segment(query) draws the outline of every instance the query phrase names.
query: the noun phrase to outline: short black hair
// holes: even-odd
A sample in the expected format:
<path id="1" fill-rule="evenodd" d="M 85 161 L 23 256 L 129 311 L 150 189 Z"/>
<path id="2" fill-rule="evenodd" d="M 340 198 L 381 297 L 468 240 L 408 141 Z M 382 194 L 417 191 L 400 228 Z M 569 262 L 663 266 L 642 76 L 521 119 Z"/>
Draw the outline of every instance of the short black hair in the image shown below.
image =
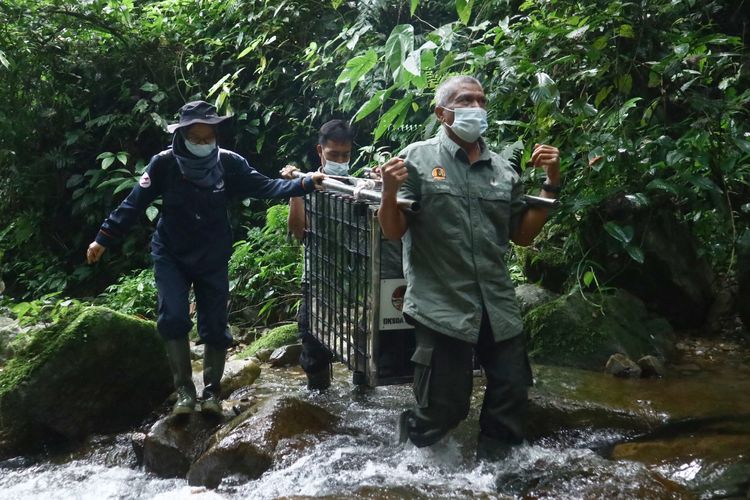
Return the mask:
<path id="1" fill-rule="evenodd" d="M 320 127 L 318 137 L 318 144 L 323 145 L 328 141 L 341 142 L 353 142 L 354 136 L 354 132 L 347 121 L 339 119 L 334 119 L 325 123 Z"/>

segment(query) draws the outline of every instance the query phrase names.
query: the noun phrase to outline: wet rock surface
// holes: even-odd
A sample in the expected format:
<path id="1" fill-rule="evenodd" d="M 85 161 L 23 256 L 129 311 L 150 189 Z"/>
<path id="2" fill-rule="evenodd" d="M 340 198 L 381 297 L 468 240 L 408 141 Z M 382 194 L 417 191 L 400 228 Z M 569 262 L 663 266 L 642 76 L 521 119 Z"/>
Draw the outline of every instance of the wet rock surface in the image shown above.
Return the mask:
<path id="1" fill-rule="evenodd" d="M 302 351 L 302 344 L 291 344 L 289 345 L 283 346 L 273 351 L 268 360 L 269 364 L 273 367 L 281 367 L 297 365 L 299 362 L 299 358 Z"/>
<path id="2" fill-rule="evenodd" d="M 640 366 L 624 354 L 618 353 L 612 355 L 608 360 L 605 367 L 605 372 L 617 377 L 626 378 L 640 378 L 641 376 L 642 370 Z"/>
<path id="3" fill-rule="evenodd" d="M 257 478 L 270 467 L 274 460 L 274 452 L 281 441 L 306 434 L 317 434 L 331 430 L 336 418 L 323 409 L 297 399 L 288 397 L 272 397 L 256 408 L 253 408 L 238 416 L 212 438 L 212 445 L 190 468 L 187 481 L 192 485 L 203 485 L 213 488 L 219 485 L 224 477 L 233 474 L 240 474 L 252 479 Z"/>
<path id="4" fill-rule="evenodd" d="M 260 363 L 254 359 L 240 359 L 234 358 L 228 360 L 225 366 L 225 370 L 221 385 L 221 398 L 228 398 L 235 391 L 249 387 L 256 381 L 261 374 L 262 369 Z"/>
<path id="5" fill-rule="evenodd" d="M 641 357 L 637 362 L 638 366 L 640 367 L 642 376 L 648 378 L 657 378 L 665 376 L 667 370 L 661 360 L 654 356 L 649 356 Z"/>
<path id="6" fill-rule="evenodd" d="M 208 419 L 196 412 L 189 415 L 171 416 L 164 417 L 151 427 L 143 442 L 142 461 L 146 470 L 162 477 L 185 477 L 189 470 L 191 465 L 205 449 L 205 444 L 211 435 L 218 430 L 219 426 L 215 419 Z"/>

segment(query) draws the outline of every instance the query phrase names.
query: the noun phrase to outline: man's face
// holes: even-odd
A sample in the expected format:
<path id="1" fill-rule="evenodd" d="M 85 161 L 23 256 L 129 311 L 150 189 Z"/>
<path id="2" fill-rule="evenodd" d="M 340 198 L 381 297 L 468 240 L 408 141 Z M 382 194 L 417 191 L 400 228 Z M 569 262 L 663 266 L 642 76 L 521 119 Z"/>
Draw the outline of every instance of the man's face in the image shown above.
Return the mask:
<path id="1" fill-rule="evenodd" d="M 200 123 L 189 126 L 185 133 L 185 138 L 193 144 L 211 144 L 216 138 L 215 127 L 211 125 Z"/>
<path id="2" fill-rule="evenodd" d="M 327 141 L 322 145 L 317 145 L 317 151 L 321 160 L 321 166 L 325 167 L 326 160 L 341 163 L 345 163 L 350 161 L 352 143 L 350 142 Z"/>
<path id="3" fill-rule="evenodd" d="M 465 108 L 478 107 L 486 110 L 486 98 L 481 86 L 473 83 L 466 82 L 458 85 L 445 107 L 439 105 L 435 109 L 435 113 L 440 122 L 444 123 L 449 126 L 453 124 L 455 116 L 452 110 L 458 108 Z"/>

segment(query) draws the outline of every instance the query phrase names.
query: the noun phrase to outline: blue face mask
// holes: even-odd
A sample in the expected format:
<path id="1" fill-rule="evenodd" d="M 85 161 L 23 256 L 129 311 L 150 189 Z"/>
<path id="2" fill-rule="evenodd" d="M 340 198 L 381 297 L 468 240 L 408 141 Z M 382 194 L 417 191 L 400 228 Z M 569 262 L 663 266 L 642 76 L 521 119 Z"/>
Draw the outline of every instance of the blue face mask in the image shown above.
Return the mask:
<path id="1" fill-rule="evenodd" d="M 454 120 L 453 124 L 448 126 L 458 137 L 467 142 L 472 143 L 478 140 L 479 138 L 488 128 L 487 113 L 485 109 L 477 107 L 469 108 L 457 108 L 453 109 L 445 108 L 445 109 L 454 113 Z"/>
<path id="2" fill-rule="evenodd" d="M 342 163 L 326 160 L 323 170 L 325 174 L 336 176 L 347 176 L 349 172 L 349 162 Z"/>
<path id="3" fill-rule="evenodd" d="M 185 146 L 189 152 L 197 157 L 205 157 L 211 154 L 216 148 L 216 144 L 215 140 L 207 144 L 197 144 L 193 143 L 186 139 L 185 140 Z"/>

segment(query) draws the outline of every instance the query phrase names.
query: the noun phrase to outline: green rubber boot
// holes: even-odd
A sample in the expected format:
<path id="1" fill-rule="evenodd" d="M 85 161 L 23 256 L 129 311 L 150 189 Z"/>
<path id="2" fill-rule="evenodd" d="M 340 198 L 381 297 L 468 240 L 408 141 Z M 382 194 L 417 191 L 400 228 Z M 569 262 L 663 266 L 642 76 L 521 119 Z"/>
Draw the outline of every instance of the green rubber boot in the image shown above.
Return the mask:
<path id="1" fill-rule="evenodd" d="M 190 352 L 189 341 L 186 336 L 185 338 L 165 341 L 165 347 L 177 395 L 177 400 L 172 411 L 172 415 L 179 415 L 188 414 L 194 411 L 196 403 L 196 389 L 192 380 L 192 368 L 190 358 Z"/>
<path id="2" fill-rule="evenodd" d="M 220 400 L 221 388 L 221 380 L 224 369 L 226 354 L 226 349 L 222 349 L 206 344 L 204 352 L 204 368 L 203 375 L 205 387 L 203 391 L 203 400 L 201 404 L 201 412 L 209 415 L 222 416 L 222 409 Z"/>

